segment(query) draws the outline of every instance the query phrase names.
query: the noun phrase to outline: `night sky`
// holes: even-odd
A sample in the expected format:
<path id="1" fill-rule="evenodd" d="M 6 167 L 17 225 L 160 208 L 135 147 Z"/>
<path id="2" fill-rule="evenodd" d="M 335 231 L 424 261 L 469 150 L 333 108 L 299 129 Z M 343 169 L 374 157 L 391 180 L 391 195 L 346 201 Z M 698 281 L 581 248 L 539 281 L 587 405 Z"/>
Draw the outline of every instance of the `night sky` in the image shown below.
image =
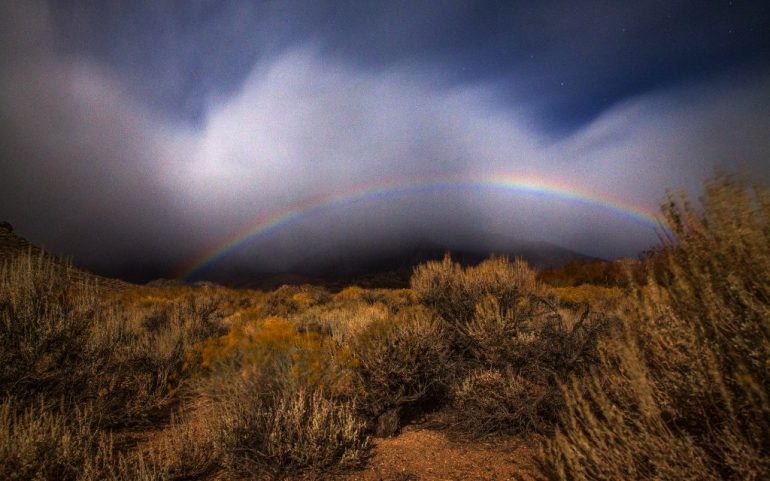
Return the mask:
<path id="1" fill-rule="evenodd" d="M 339 199 L 323 208 L 312 208 L 215 260 L 217 270 L 300 271 L 307 259 L 337 259 L 349 252 L 380 252 L 426 243 L 461 248 L 500 248 L 515 240 L 544 241 L 597 257 L 633 256 L 657 240 L 652 225 L 601 204 L 629 206 L 636 212 L 655 212 L 668 187 L 697 193 L 701 181 L 716 170 L 740 170 L 761 181 L 770 181 L 770 3 L 757 1 L 548 1 L 536 2 L 400 1 L 64 1 L 6 0 L 0 3 L 0 220 L 8 220 L 23 237 L 101 273 L 140 280 L 177 275 L 263 220 L 318 204 L 313 199 Z M 463 184 L 463 180 L 504 178 L 580 193 L 572 198 L 547 192 L 520 192 Z M 364 192 L 372 185 L 418 185 L 451 177 L 458 187 L 400 189 L 346 201 L 348 193 Z"/>

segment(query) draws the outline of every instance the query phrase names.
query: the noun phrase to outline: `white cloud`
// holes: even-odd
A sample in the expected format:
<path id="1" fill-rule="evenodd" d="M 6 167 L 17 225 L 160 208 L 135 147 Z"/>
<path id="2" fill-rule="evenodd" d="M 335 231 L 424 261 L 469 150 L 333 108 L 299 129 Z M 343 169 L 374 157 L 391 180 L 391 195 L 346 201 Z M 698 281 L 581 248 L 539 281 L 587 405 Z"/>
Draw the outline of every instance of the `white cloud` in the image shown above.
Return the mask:
<path id="1" fill-rule="evenodd" d="M 246 227 L 257 217 L 318 194 L 341 192 L 353 186 L 397 178 L 404 179 L 464 175 L 476 177 L 501 173 L 532 176 L 653 209 L 667 187 L 695 187 L 713 166 L 744 162 L 761 175 L 770 175 L 770 99 L 767 74 L 737 83 L 719 79 L 635 98 L 619 105 L 569 137 L 552 142 L 492 86 L 483 84 L 449 88 L 429 69 L 414 65 L 366 71 L 327 57 L 310 45 L 259 62 L 237 93 L 228 98 L 212 100 L 202 127 L 191 127 L 161 117 L 139 99 L 129 97 L 122 82 L 104 66 L 55 54 L 48 26 L 39 10 L 13 3 L 18 24 L 34 26 L 13 36 L 17 44 L 0 50 L 0 134 L 4 140 L 2 177 L 11 186 L 0 193 L 0 215 L 71 254 L 108 261 L 124 251 L 129 258 L 147 249 L 176 263 Z M 410 198 L 410 204 L 389 197 L 371 218 L 363 208 L 349 212 L 361 217 L 328 227 L 339 231 L 330 240 L 356 239 L 373 231 L 384 243 L 418 234 L 454 232 L 459 239 L 475 240 L 480 231 L 497 233 L 527 227 L 539 236 L 594 253 L 632 253 L 654 238 L 640 238 L 637 228 L 604 212 L 566 206 L 547 199 L 542 207 L 528 201 L 523 211 L 510 203 L 514 198 L 446 193 L 446 203 Z M 443 223 L 449 216 L 435 211 L 449 208 L 458 214 L 457 229 L 420 224 L 420 218 Z"/>
<path id="2" fill-rule="evenodd" d="M 759 106 L 767 100 L 764 77 L 734 85 L 717 81 L 644 95 L 619 105 L 567 138 L 551 143 L 511 107 L 500 103 L 493 88 L 482 85 L 451 89 L 435 87 L 437 83 L 414 66 L 386 71 L 364 71 L 324 59 L 317 50 L 310 47 L 290 51 L 256 66 L 238 94 L 211 107 L 204 129 L 190 134 L 194 147 L 182 175 L 194 179 L 187 194 L 203 208 L 218 206 L 220 216 L 232 216 L 232 226 L 248 224 L 253 218 L 319 194 L 347 191 L 352 186 L 392 179 L 426 178 L 460 174 L 476 177 L 501 173 L 539 177 L 546 181 L 570 185 L 595 195 L 655 210 L 667 187 L 696 189 L 715 165 L 731 165 L 738 157 L 761 169 L 767 166 L 768 141 L 756 133 L 768 130 L 770 123 Z M 477 199 L 468 199 L 480 215 L 499 228 L 500 209 L 515 209 L 497 204 L 480 207 Z M 586 226 L 587 212 L 575 223 L 557 219 L 562 228 L 592 232 Z M 597 254 L 608 247 L 605 242 L 586 242 Z M 629 253 L 642 245 L 632 242 L 630 248 L 614 250 Z M 393 224 L 403 212 L 393 211 Z M 652 234 L 640 242 L 651 242 Z M 575 236 L 565 231 L 564 238 Z"/>

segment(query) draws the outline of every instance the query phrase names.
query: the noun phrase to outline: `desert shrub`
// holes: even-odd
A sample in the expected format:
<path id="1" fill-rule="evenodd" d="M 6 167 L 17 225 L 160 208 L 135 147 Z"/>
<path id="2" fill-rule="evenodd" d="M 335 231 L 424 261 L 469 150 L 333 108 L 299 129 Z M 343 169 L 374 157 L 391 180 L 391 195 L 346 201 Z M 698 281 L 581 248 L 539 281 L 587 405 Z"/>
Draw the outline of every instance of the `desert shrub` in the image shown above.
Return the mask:
<path id="1" fill-rule="evenodd" d="M 196 345 L 188 356 L 187 369 L 201 376 L 214 379 L 215 384 L 220 382 L 220 378 L 227 378 L 236 375 L 257 375 L 299 387 L 309 387 L 326 391 L 339 396 L 351 395 L 355 390 L 352 369 L 358 364 L 348 349 L 335 343 L 332 339 L 313 333 L 299 332 L 295 323 L 276 316 L 249 322 L 242 326 L 235 325 L 225 336 L 210 338 Z"/>
<path id="2" fill-rule="evenodd" d="M 479 369 L 470 372 L 458 383 L 454 385 L 451 393 L 454 407 L 461 414 L 456 417 L 457 426 L 465 432 L 480 435 L 495 433 L 505 433 L 542 431 L 551 420 L 543 406 L 556 403 L 546 398 L 558 396 L 558 392 L 546 383 L 533 381 L 514 373 L 513 369 Z"/>
<path id="3" fill-rule="evenodd" d="M 538 280 L 554 287 L 575 287 L 586 284 L 608 287 L 628 287 L 632 278 L 636 278 L 641 266 L 640 262 L 633 259 L 618 259 L 613 261 L 595 260 L 590 261 L 582 260 L 571 261 L 561 267 L 545 269 L 538 273 Z"/>
<path id="4" fill-rule="evenodd" d="M 770 470 L 770 303 L 770 195 L 764 187 L 749 187 L 738 178 L 719 176 L 707 182 L 701 208 L 671 198 L 663 209 L 671 235 L 660 249 L 658 267 L 665 267 L 645 286 L 637 286 L 635 306 L 625 318 L 623 335 L 608 341 L 603 353 L 603 369 L 591 377 L 565 386 L 567 410 L 562 427 L 544 451 L 543 468 L 548 477 L 555 480 L 650 479 L 693 480 L 697 479 L 746 480 L 766 479 Z"/>
<path id="5" fill-rule="evenodd" d="M 125 453 L 114 449 L 109 445 L 102 444 L 96 458 L 99 476 L 93 479 L 105 479 L 113 481 L 160 481 L 206 479 L 220 470 L 221 448 L 217 440 L 218 433 L 217 416 L 207 410 L 198 409 L 179 418 L 172 415 L 169 425 L 149 438 L 141 448 Z"/>
<path id="6" fill-rule="evenodd" d="M 166 481 L 174 478 L 176 473 L 165 465 L 145 462 L 142 456 L 122 454 L 115 449 L 110 435 L 99 430 L 99 421 L 89 405 L 74 408 L 61 405 L 50 406 L 43 398 L 33 403 L 20 403 L 11 398 L 5 398 L 0 403 L 0 479 L 12 481 L 94 481 L 98 480 L 121 481 Z"/>
<path id="7" fill-rule="evenodd" d="M 587 306 L 574 316 L 560 312 L 556 307 L 544 300 L 532 300 L 542 306 L 535 308 L 527 307 L 522 310 L 502 310 L 497 300 L 491 297 L 478 305 L 476 315 L 467 325 L 467 334 L 472 343 L 477 358 L 482 366 L 502 369 L 511 368 L 526 376 L 566 378 L 569 374 L 584 372 L 598 360 L 597 344 L 601 335 L 608 329 L 608 321 L 602 313 L 593 314 Z"/>
<path id="8" fill-rule="evenodd" d="M 330 328 L 330 335 L 339 345 L 349 345 L 352 340 L 360 335 L 373 322 L 384 322 L 392 316 L 390 309 L 385 305 L 381 303 L 376 303 L 372 304 L 360 302 L 328 310 L 320 316 Z"/>
<path id="9" fill-rule="evenodd" d="M 264 306 L 264 310 L 261 317 L 274 316 L 288 318 L 312 306 L 328 302 L 332 297 L 330 293 L 321 287 L 308 285 L 296 286 L 285 285 L 268 294 Z"/>
<path id="10" fill-rule="evenodd" d="M 598 360 L 598 343 L 607 330 L 609 323 L 604 315 L 592 313 L 586 308 L 574 318 L 564 314 L 546 300 L 536 298 L 521 301 L 514 309 L 502 310 L 496 298 L 490 297 L 477 306 L 476 315 L 468 324 L 466 331 L 476 357 L 453 384 L 451 398 L 457 424 L 468 434 L 484 435 L 496 432 L 550 431 L 564 405 L 559 384 L 570 376 L 583 376 Z M 537 308 L 526 303 L 541 304 Z"/>
<path id="11" fill-rule="evenodd" d="M 440 398 L 446 384 L 446 378 L 452 371 L 449 352 L 442 326 L 435 314 L 418 306 L 401 311 L 396 315 L 376 319 L 370 322 L 355 336 L 350 338 L 349 346 L 358 363 L 357 372 L 365 393 L 362 400 L 362 407 L 370 418 L 379 418 L 378 435 L 392 435 L 398 427 L 401 412 L 405 407 L 419 408 Z"/>
<path id="12" fill-rule="evenodd" d="M 573 287 L 557 287 L 552 290 L 557 299 L 560 306 L 570 309 L 579 308 L 586 304 L 603 311 L 611 311 L 626 298 L 627 294 L 624 290 L 617 287 L 609 287 L 590 284 L 583 284 Z"/>
<path id="13" fill-rule="evenodd" d="M 358 301 L 362 301 L 367 292 L 367 290 L 358 286 L 354 285 L 352 286 L 348 286 L 342 289 L 338 292 L 333 295 L 332 300 L 333 302 L 337 302 Z"/>
<path id="14" fill-rule="evenodd" d="M 64 413 L 48 407 L 42 402 L 35 403 L 32 407 L 23 408 L 19 403 L 9 397 L 0 401 L 0 478 L 7 480 L 73 480 L 88 479 L 95 471 L 97 467 L 95 461 L 98 439 L 91 413 L 87 408 Z"/>
<path id="15" fill-rule="evenodd" d="M 74 407 L 84 403 L 89 404 L 102 427 L 152 422 L 153 412 L 160 412 L 170 404 L 176 382 L 173 378 L 182 366 L 185 352 L 202 339 L 221 331 L 220 322 L 210 299 L 177 296 L 144 306 L 105 295 L 97 286 L 74 276 L 71 266 L 40 255 L 22 255 L 5 261 L 0 272 L 0 393 L 12 393 L 19 402 L 27 403 L 41 396 L 50 403 Z"/>
<path id="16" fill-rule="evenodd" d="M 504 258 L 493 258 L 474 267 L 463 268 L 446 257 L 441 263 L 433 262 L 417 268 L 412 279 L 412 285 L 418 300 L 437 311 L 456 366 L 451 379 L 451 402 L 457 425 L 469 434 L 476 435 L 534 429 L 546 432 L 553 425 L 562 406 L 562 398 L 558 384 L 569 376 L 585 374 L 597 361 L 597 343 L 610 324 L 607 317 L 584 306 L 577 313 L 559 309 L 553 296 L 535 280 L 535 272 L 522 260 L 509 261 Z"/>
<path id="17" fill-rule="evenodd" d="M 128 305 L 103 304 L 90 328 L 88 350 L 99 360 L 98 367 L 90 372 L 88 387 L 83 392 L 100 412 L 102 422 L 107 426 L 154 423 L 159 416 L 165 416 L 168 408 L 172 403 L 175 390 L 182 380 L 180 374 L 188 352 L 202 340 L 222 332 L 221 320 L 215 313 L 214 302 L 205 298 L 194 298 L 189 295 L 142 309 Z M 152 317 L 161 317 L 165 320 L 150 329 L 146 325 L 147 309 Z"/>
<path id="18" fill-rule="evenodd" d="M 537 316 L 542 309 L 548 293 L 536 280 L 534 271 L 521 258 L 511 261 L 503 257 L 489 259 L 476 266 L 464 267 L 454 262 L 447 256 L 440 262 L 430 262 L 416 268 L 411 280 L 412 287 L 419 302 L 435 310 L 444 322 L 448 339 L 456 356 L 472 363 L 478 361 L 483 347 L 478 344 L 479 329 L 474 337 L 469 332 L 469 327 L 477 320 L 477 309 L 483 303 L 492 299 L 503 317 L 514 323 L 518 320 Z M 489 333 L 491 338 L 501 333 Z M 487 323 L 487 327 L 494 327 L 492 323 Z"/>
<path id="19" fill-rule="evenodd" d="M 219 453 L 218 460 L 228 472 L 238 476 L 265 477 L 325 469 L 357 463 L 367 451 L 368 443 L 364 421 L 359 418 L 356 400 L 358 392 L 353 374 L 357 363 L 348 350 L 326 337 L 313 333 L 299 332 L 295 324 L 285 319 L 273 317 L 252 321 L 240 326 L 234 326 L 228 334 L 207 340 L 198 345 L 190 362 L 194 391 L 208 406 L 214 429 L 213 437 Z"/>
<path id="20" fill-rule="evenodd" d="M 401 307 L 415 304 L 416 300 L 412 289 L 385 289 L 381 288 L 375 289 L 366 289 L 356 286 L 350 286 L 342 289 L 332 297 L 332 302 L 340 305 L 344 305 L 350 302 L 362 301 L 370 304 L 381 303 L 386 305 L 394 311 Z"/>
<path id="21" fill-rule="evenodd" d="M 393 313 L 403 308 L 417 304 L 417 300 L 414 292 L 410 289 L 376 289 L 372 291 L 376 300 L 380 300 L 390 308 Z"/>
<path id="22" fill-rule="evenodd" d="M 42 394 L 75 397 L 87 382 L 95 364 L 99 361 L 88 347 L 88 332 L 96 307 L 96 292 L 93 286 L 69 282 L 70 266 L 56 263 L 41 255 L 26 254 L 9 259 L 0 267 L 0 395 L 12 394 L 19 399 L 32 399 Z"/>
<path id="23" fill-rule="evenodd" d="M 341 345 L 347 344 L 347 340 L 373 320 L 390 316 L 390 309 L 380 302 L 370 303 L 358 298 L 357 300 L 334 301 L 324 305 L 312 307 L 292 317 L 292 321 L 297 324 L 297 329 L 302 332 L 310 332 L 331 337 Z"/>
<path id="24" fill-rule="evenodd" d="M 517 259 L 512 262 L 503 257 L 489 259 L 476 266 L 464 268 L 459 264 L 453 262 L 448 255 L 440 262 L 433 261 L 416 267 L 410 281 L 411 287 L 420 303 L 435 309 L 444 320 L 460 328 L 467 324 L 474 316 L 477 304 L 489 297 L 496 298 L 502 309 L 506 310 L 513 307 L 523 299 L 540 290 L 535 273 L 523 260 Z"/>
<path id="25" fill-rule="evenodd" d="M 222 464 L 227 471 L 249 478 L 270 478 L 307 471 L 317 472 L 356 465 L 363 459 L 367 452 L 369 440 L 365 430 L 365 423 L 357 417 L 355 404 L 348 402 L 339 402 L 330 399 L 317 390 L 303 389 L 265 392 L 264 385 L 255 378 L 234 380 L 227 388 L 227 396 L 217 401 L 218 421 L 218 441 L 222 451 Z"/>

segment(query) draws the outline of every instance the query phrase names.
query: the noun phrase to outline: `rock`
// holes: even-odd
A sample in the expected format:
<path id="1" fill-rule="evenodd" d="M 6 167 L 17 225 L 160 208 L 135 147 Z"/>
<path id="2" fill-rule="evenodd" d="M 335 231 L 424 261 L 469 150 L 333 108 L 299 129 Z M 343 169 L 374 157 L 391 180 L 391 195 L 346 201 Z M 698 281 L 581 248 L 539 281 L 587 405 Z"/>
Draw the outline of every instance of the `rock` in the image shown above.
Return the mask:
<path id="1" fill-rule="evenodd" d="M 0 221 L 0 229 L 5 230 L 9 232 L 13 232 L 13 227 L 9 222 L 5 221 Z"/>

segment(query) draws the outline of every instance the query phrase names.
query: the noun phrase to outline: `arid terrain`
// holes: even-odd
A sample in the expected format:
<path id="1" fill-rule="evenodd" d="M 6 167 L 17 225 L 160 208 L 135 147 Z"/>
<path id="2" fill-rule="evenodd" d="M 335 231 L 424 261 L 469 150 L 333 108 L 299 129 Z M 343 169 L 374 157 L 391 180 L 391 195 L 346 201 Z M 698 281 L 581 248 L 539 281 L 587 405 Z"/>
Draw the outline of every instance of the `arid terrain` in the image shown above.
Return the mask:
<path id="1" fill-rule="evenodd" d="M 14 480 L 164 480 L 319 479 L 382 481 L 497 480 L 762 480 L 770 471 L 770 192 L 722 175 L 706 183 L 703 201 L 696 206 L 673 199 L 662 207 L 666 222 L 661 245 L 636 260 L 580 261 L 538 272 L 522 260 L 499 257 L 466 266 L 447 258 L 418 265 L 404 289 L 286 285 L 270 291 L 165 282 L 137 285 L 92 275 L 28 243 L 5 224 L 0 231 L 0 478 Z"/>

